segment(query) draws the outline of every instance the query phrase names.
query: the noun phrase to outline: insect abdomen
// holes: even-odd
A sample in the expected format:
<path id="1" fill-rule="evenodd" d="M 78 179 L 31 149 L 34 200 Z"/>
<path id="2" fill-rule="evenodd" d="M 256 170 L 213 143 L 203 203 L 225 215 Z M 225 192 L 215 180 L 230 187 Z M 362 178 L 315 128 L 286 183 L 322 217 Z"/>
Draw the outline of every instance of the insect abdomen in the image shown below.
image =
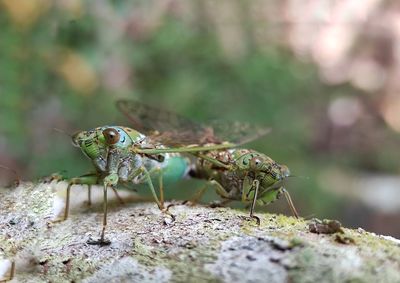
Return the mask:
<path id="1" fill-rule="evenodd" d="M 166 183 L 173 183 L 178 181 L 182 179 L 188 174 L 189 168 L 190 163 L 188 159 L 181 156 L 171 156 L 167 158 L 163 161 L 167 163 L 166 164 L 162 171 L 163 171 L 163 178 Z"/>

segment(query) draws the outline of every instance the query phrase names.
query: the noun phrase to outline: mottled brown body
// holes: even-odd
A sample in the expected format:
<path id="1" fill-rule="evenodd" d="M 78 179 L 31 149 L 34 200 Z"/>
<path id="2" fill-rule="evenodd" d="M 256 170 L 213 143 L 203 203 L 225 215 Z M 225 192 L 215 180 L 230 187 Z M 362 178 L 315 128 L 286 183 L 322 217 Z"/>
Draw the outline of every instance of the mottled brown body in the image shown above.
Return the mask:
<path id="1" fill-rule="evenodd" d="M 258 196 L 260 204 L 265 204 L 262 197 L 265 192 L 279 189 L 283 179 L 289 176 L 289 171 L 287 167 L 279 164 L 267 156 L 254 150 L 248 149 L 231 149 L 229 150 L 212 151 L 202 154 L 196 161 L 190 174 L 192 177 L 209 180 L 213 180 L 219 183 L 224 189 L 227 194 L 223 193 L 219 190 L 216 191 L 220 196 L 226 199 L 234 200 L 251 201 L 253 193 L 250 187 L 247 192 L 243 193 L 246 186 L 250 186 L 254 180 L 258 180 L 260 189 Z M 215 160 L 222 164 L 215 163 Z M 275 184 L 280 185 L 275 187 Z M 271 202 L 268 198 L 268 203 Z"/>
<path id="2" fill-rule="evenodd" d="M 189 173 L 192 177 L 201 179 L 210 180 L 214 180 L 221 184 L 229 194 L 229 199 L 234 200 L 240 200 L 241 198 L 243 180 L 246 174 L 246 173 L 239 170 L 230 170 L 226 168 L 216 165 L 205 159 L 199 158 L 195 162 L 194 169 Z M 235 161 L 235 153 L 239 150 L 224 150 L 222 151 L 211 151 L 203 155 L 227 165 L 233 165 Z M 249 153 L 251 150 L 240 150 L 243 153 Z M 220 194 L 222 198 L 227 198 L 226 197 L 225 197 Z"/>

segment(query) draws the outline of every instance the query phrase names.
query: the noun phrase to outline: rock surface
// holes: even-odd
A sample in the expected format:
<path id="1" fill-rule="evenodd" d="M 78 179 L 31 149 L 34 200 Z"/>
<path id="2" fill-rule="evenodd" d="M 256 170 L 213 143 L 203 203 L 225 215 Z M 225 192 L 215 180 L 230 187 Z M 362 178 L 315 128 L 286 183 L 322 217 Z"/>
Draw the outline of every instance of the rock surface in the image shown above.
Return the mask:
<path id="1" fill-rule="evenodd" d="M 390 237 L 379 236 L 362 230 L 341 229 L 333 234 L 318 234 L 310 232 L 309 224 L 304 221 L 280 215 L 257 213 L 261 220 L 260 226 L 243 217 L 247 212 L 226 208 L 211 208 L 200 206 L 175 205 L 170 211 L 176 216 L 176 221 L 169 224 L 153 203 L 132 203 L 121 205 L 111 199 L 106 236 L 112 243 L 107 246 L 88 245 L 87 240 L 98 237 L 101 227 L 101 199 L 97 198 L 89 209 L 82 202 L 86 195 L 86 187 L 73 187 L 71 213 L 67 221 L 56 223 L 52 222 L 63 213 L 63 194 L 66 183 L 54 183 L 48 184 L 21 183 L 17 188 L 0 189 L 0 280 L 6 278 L 14 261 L 16 267 L 13 282 L 400 282 L 400 241 Z M 101 195 L 100 188 L 96 194 Z"/>

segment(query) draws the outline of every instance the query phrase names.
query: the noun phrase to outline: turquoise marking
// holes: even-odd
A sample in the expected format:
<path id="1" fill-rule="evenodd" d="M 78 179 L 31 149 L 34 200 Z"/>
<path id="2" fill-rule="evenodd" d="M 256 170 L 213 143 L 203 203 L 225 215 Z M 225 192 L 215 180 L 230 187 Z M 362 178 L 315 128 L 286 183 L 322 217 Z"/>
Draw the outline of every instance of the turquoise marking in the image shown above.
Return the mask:
<path id="1" fill-rule="evenodd" d="M 189 160 L 183 157 L 179 156 L 171 156 L 165 160 L 166 164 L 163 168 L 163 179 L 164 183 L 169 184 L 176 182 L 180 180 L 185 176 L 188 171 L 189 165 Z"/>
<path id="2" fill-rule="evenodd" d="M 125 148 L 133 144 L 133 142 L 130 136 L 124 130 L 119 127 L 110 127 L 112 128 L 116 130 L 117 130 L 120 135 L 120 139 L 118 143 L 114 145 L 114 146 L 122 148 Z"/>

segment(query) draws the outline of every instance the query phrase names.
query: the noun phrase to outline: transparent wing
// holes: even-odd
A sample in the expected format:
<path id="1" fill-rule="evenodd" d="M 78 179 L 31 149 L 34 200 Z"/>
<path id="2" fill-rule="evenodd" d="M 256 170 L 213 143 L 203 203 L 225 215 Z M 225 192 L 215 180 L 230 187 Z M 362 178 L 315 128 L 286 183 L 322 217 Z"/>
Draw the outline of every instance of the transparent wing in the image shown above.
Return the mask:
<path id="1" fill-rule="evenodd" d="M 207 130 L 199 124 L 172 112 L 157 108 L 132 100 L 119 100 L 117 103 L 117 108 L 131 121 L 133 126 L 136 130 L 140 131 L 149 136 L 154 140 L 170 145 L 179 145 L 202 144 L 202 139 L 206 136 Z"/>
<path id="2" fill-rule="evenodd" d="M 231 123 L 219 121 L 214 121 L 205 126 L 170 111 L 153 107 L 134 100 L 119 100 L 116 107 L 131 121 L 133 126 L 136 130 L 140 131 L 149 136 L 154 140 L 167 145 L 202 145 L 208 143 L 213 143 L 218 144 L 227 141 L 239 145 L 258 138 L 268 133 L 271 129 L 258 127 L 250 124 L 235 122 Z"/>
<path id="3" fill-rule="evenodd" d="M 271 132 L 271 128 L 263 127 L 256 125 L 248 123 L 233 121 L 235 122 L 227 123 L 226 121 L 214 120 L 208 124 L 215 136 L 221 141 L 228 141 L 240 145 L 253 141 L 266 135 Z"/>

